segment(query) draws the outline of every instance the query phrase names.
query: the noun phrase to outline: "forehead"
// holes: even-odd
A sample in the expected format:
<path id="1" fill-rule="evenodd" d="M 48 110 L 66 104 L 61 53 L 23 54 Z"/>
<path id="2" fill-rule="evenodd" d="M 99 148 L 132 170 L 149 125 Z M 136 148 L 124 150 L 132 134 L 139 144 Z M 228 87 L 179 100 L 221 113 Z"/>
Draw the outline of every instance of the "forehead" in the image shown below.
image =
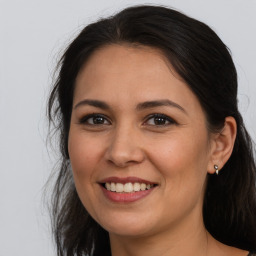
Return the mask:
<path id="1" fill-rule="evenodd" d="M 148 73 L 147 75 L 153 74 L 156 75 L 158 71 L 163 71 L 175 73 L 175 72 L 163 53 L 158 49 L 146 46 L 125 44 L 119 45 L 115 44 L 104 46 L 92 53 L 92 54 L 81 69 L 77 77 L 77 81 L 83 76 L 87 76 L 87 77 L 96 72 L 103 74 L 116 75 L 120 73 L 131 75 L 131 71 L 135 76 L 138 72 L 133 72 L 139 70 L 141 74 Z M 175 76 L 179 77 L 176 73 Z M 143 73 L 141 72 L 143 68 Z"/>
<path id="2" fill-rule="evenodd" d="M 166 98 L 177 101 L 180 104 L 187 104 L 198 105 L 199 103 L 196 97 L 184 81 L 179 77 L 165 57 L 159 50 L 153 48 L 142 46 L 133 47 L 125 45 L 108 45 L 94 52 L 81 69 L 77 77 L 74 98 L 75 101 L 90 97 L 102 100 L 109 100 L 114 104 L 115 100 L 120 105 L 120 100 L 129 104 L 136 101 L 145 101 L 153 99 L 161 99 Z"/>

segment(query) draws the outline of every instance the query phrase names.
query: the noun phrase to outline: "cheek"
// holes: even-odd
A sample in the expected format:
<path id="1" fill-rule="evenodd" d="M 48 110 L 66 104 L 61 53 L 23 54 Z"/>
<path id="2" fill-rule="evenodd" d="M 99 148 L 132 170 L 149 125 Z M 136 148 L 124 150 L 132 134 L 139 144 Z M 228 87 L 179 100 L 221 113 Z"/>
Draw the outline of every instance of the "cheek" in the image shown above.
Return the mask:
<path id="1" fill-rule="evenodd" d="M 99 145 L 98 140 L 92 139 L 89 135 L 85 136 L 85 134 L 80 131 L 76 132 L 71 128 L 69 136 L 68 148 L 72 169 L 75 185 L 78 195 L 84 206 L 91 215 L 95 217 L 95 212 L 94 208 L 96 199 L 95 192 L 95 187 L 97 187 L 96 178 L 97 172 L 96 167 L 99 162 L 102 158 L 101 148 Z"/>
<path id="2" fill-rule="evenodd" d="M 87 135 L 86 137 L 84 134 L 73 132 L 71 129 L 69 136 L 68 149 L 74 175 L 81 176 L 91 176 L 93 172 L 93 170 L 96 164 L 102 157 L 102 148 L 101 148 L 97 139 L 96 140 Z"/>
<path id="3" fill-rule="evenodd" d="M 196 136 L 192 133 L 183 133 L 174 134 L 166 140 L 158 141 L 154 141 L 154 149 L 149 153 L 151 161 L 155 166 L 162 174 L 165 183 L 171 184 L 168 189 L 177 191 L 184 190 L 188 188 L 199 186 L 201 187 L 203 186 L 207 171 L 208 156 L 207 155 L 207 138 L 202 132 L 202 136 Z"/>
<path id="4" fill-rule="evenodd" d="M 151 157 L 154 157 L 158 164 L 163 165 L 180 167 L 184 165 L 193 165 L 202 162 L 207 156 L 206 152 L 207 150 L 206 146 L 206 142 L 199 139 L 195 141 L 189 136 L 173 136 L 176 138 L 167 139 L 164 141 L 159 141 L 154 143 L 154 148 L 151 153 Z"/>

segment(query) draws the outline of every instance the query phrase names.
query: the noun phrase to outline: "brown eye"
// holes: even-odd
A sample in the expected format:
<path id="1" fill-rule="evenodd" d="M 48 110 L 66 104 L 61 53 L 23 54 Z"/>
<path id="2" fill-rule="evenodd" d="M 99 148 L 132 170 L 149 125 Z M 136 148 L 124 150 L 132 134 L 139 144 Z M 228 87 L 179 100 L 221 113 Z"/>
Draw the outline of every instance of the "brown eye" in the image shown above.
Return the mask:
<path id="1" fill-rule="evenodd" d="M 80 123 L 90 125 L 109 125 L 110 123 L 107 118 L 103 115 L 95 114 L 91 114 L 89 115 L 88 115 L 84 117 L 80 120 Z"/>
<path id="2" fill-rule="evenodd" d="M 160 117 L 155 117 L 154 120 L 155 125 L 165 125 L 168 121 L 166 118 Z"/>
<path id="3" fill-rule="evenodd" d="M 175 124 L 176 122 L 174 120 L 167 116 L 162 114 L 154 114 L 149 117 L 145 123 L 149 125 L 160 126 L 164 126 L 172 124 Z"/>
<path id="4" fill-rule="evenodd" d="M 105 120 L 104 118 L 100 116 L 98 116 L 88 119 L 88 123 L 90 123 L 89 120 L 92 119 L 92 123 L 95 124 L 104 124 Z"/>

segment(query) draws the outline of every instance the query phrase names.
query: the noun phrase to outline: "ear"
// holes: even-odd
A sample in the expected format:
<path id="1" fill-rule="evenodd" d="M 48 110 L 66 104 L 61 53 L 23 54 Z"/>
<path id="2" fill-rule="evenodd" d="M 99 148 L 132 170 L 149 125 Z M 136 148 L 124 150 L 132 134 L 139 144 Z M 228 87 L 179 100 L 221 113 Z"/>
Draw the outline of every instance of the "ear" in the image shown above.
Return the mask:
<path id="1" fill-rule="evenodd" d="M 218 165 L 218 170 L 221 170 L 230 157 L 232 153 L 235 141 L 237 131 L 237 127 L 236 122 L 234 118 L 229 116 L 225 118 L 225 122 L 224 127 L 221 131 L 220 133 L 214 134 L 213 135 L 211 139 L 211 153 L 210 160 L 208 164 L 208 173 L 212 174 L 216 171 L 214 167 L 214 165 Z"/>

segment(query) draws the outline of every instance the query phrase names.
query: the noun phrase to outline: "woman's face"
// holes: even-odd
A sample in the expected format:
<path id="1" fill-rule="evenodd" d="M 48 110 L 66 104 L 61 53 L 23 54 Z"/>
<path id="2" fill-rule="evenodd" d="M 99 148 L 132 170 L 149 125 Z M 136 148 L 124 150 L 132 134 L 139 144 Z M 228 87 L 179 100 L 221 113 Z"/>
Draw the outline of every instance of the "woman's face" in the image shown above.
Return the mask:
<path id="1" fill-rule="evenodd" d="M 77 76 L 68 145 L 74 180 L 78 194 L 84 206 L 92 217 L 104 228 L 112 234 L 128 236 L 144 236 L 166 231 L 186 223 L 196 223 L 202 221 L 202 208 L 207 170 L 213 168 L 211 161 L 211 137 L 206 128 L 206 119 L 198 100 L 189 88 L 179 77 L 161 54 L 156 50 L 146 47 L 133 48 L 128 46 L 112 45 L 96 51 L 90 58 Z"/>

